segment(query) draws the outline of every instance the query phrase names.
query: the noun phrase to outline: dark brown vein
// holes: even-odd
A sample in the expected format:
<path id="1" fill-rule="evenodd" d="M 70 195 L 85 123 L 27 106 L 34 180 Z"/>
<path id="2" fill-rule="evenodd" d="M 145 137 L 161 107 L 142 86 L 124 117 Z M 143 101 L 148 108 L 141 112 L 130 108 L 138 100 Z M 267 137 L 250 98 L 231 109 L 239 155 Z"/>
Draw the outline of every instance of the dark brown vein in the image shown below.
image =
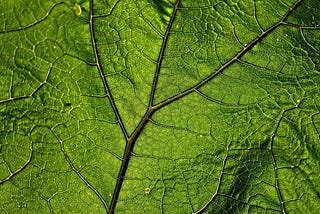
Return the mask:
<path id="1" fill-rule="evenodd" d="M 102 80 L 106 94 L 108 98 L 114 112 L 116 116 L 117 120 L 124 135 L 127 140 L 129 138 L 123 122 L 111 93 L 110 89 L 107 82 L 102 66 L 100 62 L 97 46 L 95 36 L 93 18 L 94 18 L 93 13 L 93 0 L 90 0 L 90 21 L 89 19 L 90 27 L 91 37 L 94 54 L 96 61 L 96 65 L 98 69 L 100 77 Z"/>
<path id="2" fill-rule="evenodd" d="M 110 214 L 114 213 L 115 208 L 120 192 L 126 171 L 128 167 L 129 162 L 132 155 L 133 148 L 136 141 L 141 132 L 154 112 L 154 108 L 148 108 L 148 110 L 138 125 L 138 126 L 131 136 L 128 138 L 127 142 L 121 166 L 118 176 L 116 186 L 113 195 L 109 211 Z"/>
<path id="3" fill-rule="evenodd" d="M 223 65 L 217 70 L 197 84 L 182 92 L 167 99 L 166 100 L 155 105 L 152 107 L 156 110 L 161 108 L 193 92 L 195 92 L 201 87 L 207 83 L 215 77 L 221 73 L 227 68 L 231 66 L 232 64 L 236 62 L 245 54 L 249 51 L 257 44 L 261 41 L 268 35 L 280 26 L 286 24 L 285 20 L 298 6 L 300 4 L 304 1 L 302 0 L 298 0 L 292 8 L 290 8 L 280 21 L 275 24 L 267 29 L 267 30 L 263 32 L 258 36 L 250 43 L 246 46 L 235 56 L 230 60 Z"/>
<path id="4" fill-rule="evenodd" d="M 164 35 L 162 44 L 159 55 L 158 57 L 156 70 L 152 86 L 149 102 L 149 106 L 152 106 L 153 104 L 156 88 L 158 80 L 161 67 L 163 60 L 164 53 L 168 42 L 169 34 L 171 30 L 173 23 L 174 19 L 175 19 L 178 8 L 181 2 L 181 0 L 178 0 L 176 3 L 168 25 Z"/>
<path id="5" fill-rule="evenodd" d="M 120 170 L 117 179 L 117 181 L 109 209 L 110 214 L 114 213 L 120 192 L 132 153 L 134 145 L 137 139 L 153 114 L 154 112 L 167 105 L 193 92 L 197 92 L 199 88 L 207 83 L 215 77 L 223 72 L 227 68 L 237 61 L 257 44 L 261 41 L 269 34 L 281 25 L 285 24 L 285 20 L 296 8 L 303 0 L 298 1 L 283 17 L 281 20 L 256 37 L 253 41 L 242 49 L 239 53 L 202 81 L 190 88 L 178 94 L 173 96 L 162 102 L 155 105 L 153 103 L 158 79 L 164 54 L 168 40 L 169 34 L 181 0 L 178 0 L 174 7 L 174 9 L 164 36 L 157 63 L 156 71 L 153 82 L 149 101 L 149 105 L 145 114 L 132 134 L 128 136 L 113 99 L 101 66 L 99 59 L 96 42 L 95 41 L 93 23 L 93 0 L 90 0 L 90 27 L 95 57 L 97 61 L 97 66 L 107 94 L 117 117 L 121 128 L 126 138 L 126 146 Z"/>
<path id="6" fill-rule="evenodd" d="M 123 159 L 120 170 L 118 175 L 118 179 L 116 185 L 111 203 L 109 213 L 112 214 L 114 213 L 115 208 L 120 192 L 124 178 L 132 153 L 135 142 L 156 109 L 152 107 L 156 88 L 162 61 L 163 61 L 163 57 L 166 47 L 168 41 L 169 35 L 171 29 L 181 0 L 178 0 L 174 6 L 174 9 L 164 36 L 157 63 L 157 67 L 152 86 L 149 102 L 149 106 L 145 114 L 134 131 L 128 139 L 127 137 L 127 142 Z"/>

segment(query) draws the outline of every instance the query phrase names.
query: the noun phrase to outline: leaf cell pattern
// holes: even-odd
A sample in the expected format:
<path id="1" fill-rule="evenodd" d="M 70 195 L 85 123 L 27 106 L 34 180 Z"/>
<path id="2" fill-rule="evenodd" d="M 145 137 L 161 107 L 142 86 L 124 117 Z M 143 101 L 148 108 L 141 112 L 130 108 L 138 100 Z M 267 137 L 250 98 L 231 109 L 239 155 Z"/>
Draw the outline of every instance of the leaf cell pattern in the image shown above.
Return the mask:
<path id="1" fill-rule="evenodd" d="M 227 0 L 160 0 L 111 0 L 21 1 L 0 2 L 0 175 L 0 213 L 231 213 L 320 213 L 320 207 L 320 155 L 319 76 L 320 66 L 320 15 L 319 2 L 311 0 Z"/>

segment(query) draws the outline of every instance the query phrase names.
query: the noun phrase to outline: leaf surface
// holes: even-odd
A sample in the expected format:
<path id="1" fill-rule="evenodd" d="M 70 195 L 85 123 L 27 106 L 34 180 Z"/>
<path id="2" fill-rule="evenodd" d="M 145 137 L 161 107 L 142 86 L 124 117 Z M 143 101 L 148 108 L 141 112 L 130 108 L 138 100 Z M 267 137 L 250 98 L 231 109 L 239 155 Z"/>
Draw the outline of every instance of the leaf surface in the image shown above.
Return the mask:
<path id="1" fill-rule="evenodd" d="M 320 12 L 318 0 L 246 0 L 242 1 L 142 0 L 109 0 L 26 1 L 16 0 L 0 4 L 0 213 L 236 213 L 320 213 L 320 146 L 319 84 L 320 80 Z"/>

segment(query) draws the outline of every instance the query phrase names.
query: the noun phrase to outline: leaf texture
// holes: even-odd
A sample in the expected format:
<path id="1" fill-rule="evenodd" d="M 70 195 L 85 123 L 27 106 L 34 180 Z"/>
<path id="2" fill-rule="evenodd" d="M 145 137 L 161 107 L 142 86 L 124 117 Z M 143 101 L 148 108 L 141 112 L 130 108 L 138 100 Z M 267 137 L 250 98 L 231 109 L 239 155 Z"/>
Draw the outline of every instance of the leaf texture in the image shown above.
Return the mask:
<path id="1" fill-rule="evenodd" d="M 0 213 L 209 213 L 320 213 L 320 113 L 319 108 L 320 56 L 320 9 L 318 0 L 227 0 L 137 0 L 99 0 L 33 1 L 14 0 L 0 3 Z"/>

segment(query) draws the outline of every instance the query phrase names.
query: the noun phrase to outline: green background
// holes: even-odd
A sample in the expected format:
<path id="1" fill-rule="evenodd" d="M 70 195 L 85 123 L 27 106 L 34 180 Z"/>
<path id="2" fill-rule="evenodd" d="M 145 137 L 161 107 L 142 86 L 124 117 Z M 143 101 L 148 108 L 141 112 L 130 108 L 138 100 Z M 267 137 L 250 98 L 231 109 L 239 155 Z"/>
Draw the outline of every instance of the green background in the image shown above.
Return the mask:
<path id="1" fill-rule="evenodd" d="M 180 0 L 143 0 L 39 1 L 9 0 L 0 2 L 0 213 L 222 213 L 320 213 L 320 97 L 319 85 L 320 79 L 320 9 L 318 0 L 226 0 Z M 123 181 L 116 197 L 117 180 Z M 119 179 L 121 171 L 126 173 L 124 179 Z"/>

